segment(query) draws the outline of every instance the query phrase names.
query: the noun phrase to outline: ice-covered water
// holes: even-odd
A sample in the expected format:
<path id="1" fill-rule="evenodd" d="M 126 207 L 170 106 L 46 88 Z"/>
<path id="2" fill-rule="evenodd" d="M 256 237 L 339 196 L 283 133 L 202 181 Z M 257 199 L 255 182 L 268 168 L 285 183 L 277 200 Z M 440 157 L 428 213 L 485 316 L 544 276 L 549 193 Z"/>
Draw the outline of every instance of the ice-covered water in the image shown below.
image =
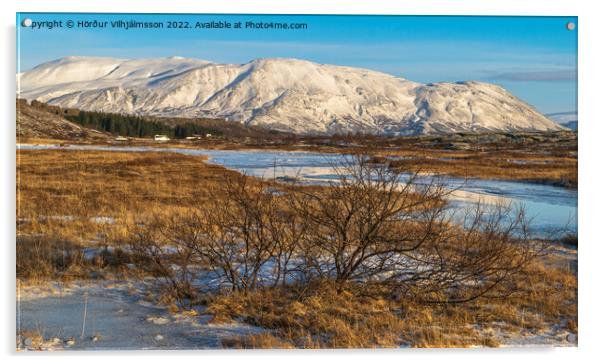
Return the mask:
<path id="1" fill-rule="evenodd" d="M 48 287 L 23 287 L 18 290 L 17 330 L 25 339 L 30 332 L 39 333 L 46 341 L 55 339 L 56 343 L 50 347 L 55 350 L 106 350 L 175 349 L 211 349 L 220 348 L 222 338 L 264 332 L 260 328 L 236 322 L 227 324 L 213 324 L 209 322 L 211 316 L 202 314 L 203 307 L 196 308 L 200 315 L 191 315 L 170 312 L 167 308 L 148 301 L 148 290 L 153 287 L 152 282 L 142 282 L 135 285 L 125 282 L 74 282 L 68 288 L 56 283 L 50 292 L 44 292 Z M 24 343 L 19 347 L 24 350 L 28 345 Z"/>
<path id="2" fill-rule="evenodd" d="M 346 155 L 295 151 L 257 150 L 207 150 L 201 149 L 110 146 L 71 145 L 67 146 L 51 145 L 18 145 L 19 150 L 63 149 L 70 150 L 96 150 L 138 152 L 171 152 L 187 155 L 208 157 L 210 162 L 251 175 L 269 178 L 288 177 L 298 177 L 308 182 L 323 183 L 337 178 L 332 167 L 350 158 Z M 458 191 L 454 193 L 454 201 L 457 206 L 469 208 L 477 201 L 493 203 L 499 201 L 523 206 L 534 230 L 539 231 L 565 229 L 577 231 L 577 191 L 548 185 L 511 181 L 498 180 L 446 178 L 445 183 Z M 422 182 L 429 181 L 426 176 Z"/>

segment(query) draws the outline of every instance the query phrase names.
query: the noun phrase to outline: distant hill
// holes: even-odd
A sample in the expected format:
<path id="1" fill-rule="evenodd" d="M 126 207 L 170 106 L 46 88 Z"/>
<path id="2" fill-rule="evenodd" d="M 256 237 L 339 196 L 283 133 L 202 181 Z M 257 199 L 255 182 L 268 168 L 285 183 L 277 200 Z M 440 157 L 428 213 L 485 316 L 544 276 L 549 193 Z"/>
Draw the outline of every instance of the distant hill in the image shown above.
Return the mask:
<path id="1" fill-rule="evenodd" d="M 474 81 L 424 84 L 372 70 L 316 63 L 297 59 L 257 59 L 244 64 L 221 64 L 200 60 L 175 57 L 139 60 L 130 60 L 96 57 L 67 57 L 45 63 L 18 75 L 19 97 L 46 102 L 65 108 L 76 108 L 81 110 L 152 116 L 220 119 L 234 123 L 299 134 L 361 133 L 391 135 L 414 135 L 460 133 L 557 131 L 565 129 L 498 85 Z"/>
<path id="2" fill-rule="evenodd" d="M 560 112 L 558 113 L 545 114 L 548 118 L 572 130 L 578 130 L 578 112 Z"/>
<path id="3" fill-rule="evenodd" d="M 114 113 L 83 111 L 76 109 L 65 109 L 37 101 L 30 103 L 23 99 L 17 99 L 17 137 L 30 137 L 64 139 L 99 138 L 103 139 L 112 138 L 117 135 L 138 138 L 149 138 L 156 134 L 165 134 L 173 138 L 180 139 L 191 136 L 198 135 L 204 136 L 210 134 L 214 137 L 221 137 L 231 139 L 252 138 L 257 140 L 285 138 L 293 136 L 291 134 L 255 127 L 249 127 L 242 124 L 215 119 L 194 119 L 170 117 L 138 116 Z"/>

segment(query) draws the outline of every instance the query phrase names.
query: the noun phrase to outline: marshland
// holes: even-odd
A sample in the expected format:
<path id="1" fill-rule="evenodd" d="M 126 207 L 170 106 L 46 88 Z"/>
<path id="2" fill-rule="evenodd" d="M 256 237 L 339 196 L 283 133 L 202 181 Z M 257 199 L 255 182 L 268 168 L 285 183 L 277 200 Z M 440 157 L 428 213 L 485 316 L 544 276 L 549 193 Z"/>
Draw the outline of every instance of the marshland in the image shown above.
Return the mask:
<path id="1" fill-rule="evenodd" d="M 525 135 L 508 144 L 504 136 L 455 136 L 435 138 L 318 137 L 292 140 L 226 136 L 194 141 L 175 140 L 160 144 L 141 138 L 128 141 L 126 146 L 112 140 L 19 138 L 17 156 L 17 207 L 18 347 L 23 349 L 160 348 L 322 348 L 503 346 L 508 345 L 577 345 L 576 135 L 563 133 L 554 135 Z"/>

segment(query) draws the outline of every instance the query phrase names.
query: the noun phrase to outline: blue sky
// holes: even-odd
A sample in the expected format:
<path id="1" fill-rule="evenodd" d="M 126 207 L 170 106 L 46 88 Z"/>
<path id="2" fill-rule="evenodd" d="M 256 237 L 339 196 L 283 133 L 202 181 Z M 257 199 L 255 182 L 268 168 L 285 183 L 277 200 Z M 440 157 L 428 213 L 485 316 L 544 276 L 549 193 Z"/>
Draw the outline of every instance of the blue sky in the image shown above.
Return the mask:
<path id="1" fill-rule="evenodd" d="M 497 83 L 545 113 L 577 111 L 577 29 L 570 31 L 565 28 L 568 21 L 577 23 L 577 17 L 459 17 L 437 16 L 283 16 L 279 15 L 97 14 L 76 14 L 20 13 L 17 17 L 17 25 L 26 17 L 35 21 L 58 20 L 85 20 L 188 21 L 193 27 L 197 21 L 243 21 L 283 22 L 307 23 L 307 29 L 300 30 L 232 29 L 185 29 L 127 30 L 110 28 L 92 29 L 67 28 L 41 29 L 17 27 L 18 67 L 23 71 L 47 61 L 71 55 L 116 57 L 123 58 L 146 58 L 176 56 L 191 57 L 226 63 L 244 63 L 256 58 L 273 57 L 294 57 L 324 63 L 370 68 L 420 82 L 475 80 Z"/>

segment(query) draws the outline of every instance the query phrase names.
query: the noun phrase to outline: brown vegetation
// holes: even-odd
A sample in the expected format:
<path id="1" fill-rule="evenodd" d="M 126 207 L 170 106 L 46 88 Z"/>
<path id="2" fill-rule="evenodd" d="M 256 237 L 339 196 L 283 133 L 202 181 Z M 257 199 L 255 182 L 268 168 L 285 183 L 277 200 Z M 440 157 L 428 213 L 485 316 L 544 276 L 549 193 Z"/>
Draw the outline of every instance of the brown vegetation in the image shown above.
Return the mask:
<path id="1" fill-rule="evenodd" d="M 211 197 L 205 187 L 221 182 L 224 176 L 233 173 L 217 166 L 205 164 L 203 158 L 161 153 L 118 153 L 71 151 L 19 151 L 17 158 L 17 275 L 22 278 L 51 279 L 69 279 L 88 276 L 91 267 L 81 256 L 81 250 L 85 247 L 97 248 L 106 257 L 119 254 L 120 243 L 128 239 L 133 227 L 158 213 L 172 214 L 191 205 L 201 204 Z M 70 258 L 59 263 L 54 259 L 55 255 Z M 115 266 L 105 264 L 100 267 L 110 268 Z M 49 250 L 56 250 L 53 255 Z M 82 269 L 87 264 L 89 269 Z"/>
<path id="2" fill-rule="evenodd" d="M 552 268 L 537 263 L 506 284 L 518 285 L 519 292 L 505 299 L 477 300 L 458 305 L 427 305 L 408 299 L 399 300 L 358 294 L 351 290 L 337 295 L 332 286 L 321 285 L 309 290 L 298 287 L 288 287 L 284 289 L 265 289 L 247 295 L 240 293 L 218 296 L 210 305 L 207 311 L 218 321 L 241 319 L 248 323 L 270 329 L 270 331 L 249 337 L 234 337 L 226 343 L 227 347 L 248 348 L 286 347 L 290 346 L 303 348 L 388 347 L 410 346 L 417 347 L 443 347 L 498 346 L 503 343 L 504 336 L 536 335 L 547 331 L 554 325 L 558 325 L 557 330 L 576 333 L 577 306 L 575 302 L 577 285 L 575 273 L 563 268 Z"/>
<path id="3" fill-rule="evenodd" d="M 577 157 L 561 156 L 550 156 L 538 154 L 534 155 L 520 152 L 462 152 L 444 153 L 433 151 L 428 153 L 410 153 L 404 154 L 398 152 L 394 155 L 380 152 L 383 157 L 376 157 L 375 161 L 387 162 L 392 168 L 404 170 L 409 169 L 440 174 L 444 174 L 462 177 L 475 177 L 489 179 L 501 179 L 540 183 L 547 183 L 564 187 L 577 188 Z"/>

